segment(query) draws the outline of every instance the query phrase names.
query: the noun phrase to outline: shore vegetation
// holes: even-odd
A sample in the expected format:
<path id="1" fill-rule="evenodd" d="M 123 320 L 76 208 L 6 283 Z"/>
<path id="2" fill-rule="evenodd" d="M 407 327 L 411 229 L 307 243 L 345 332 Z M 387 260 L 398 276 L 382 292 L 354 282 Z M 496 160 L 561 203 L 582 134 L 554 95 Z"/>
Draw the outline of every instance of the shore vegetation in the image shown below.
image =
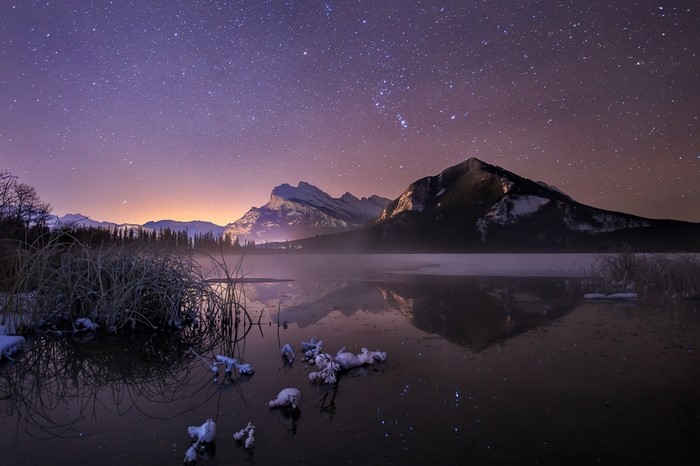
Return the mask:
<path id="1" fill-rule="evenodd" d="M 620 253 L 602 256 L 593 266 L 590 275 L 590 287 L 602 292 L 636 292 L 641 299 L 652 300 L 679 299 L 700 299 L 700 258 L 695 254 L 685 253 L 667 254 L 643 254 L 624 251 Z"/>

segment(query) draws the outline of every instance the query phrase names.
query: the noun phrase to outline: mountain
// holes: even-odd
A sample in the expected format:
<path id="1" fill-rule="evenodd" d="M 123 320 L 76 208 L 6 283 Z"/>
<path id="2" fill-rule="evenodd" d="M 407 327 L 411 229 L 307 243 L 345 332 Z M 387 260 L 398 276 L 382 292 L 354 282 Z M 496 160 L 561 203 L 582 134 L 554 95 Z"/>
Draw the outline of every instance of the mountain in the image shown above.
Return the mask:
<path id="1" fill-rule="evenodd" d="M 623 213 L 604 210 L 579 203 L 564 193 L 542 182 L 535 182 L 499 167 L 471 158 L 436 175 L 423 178 L 412 183 L 399 197 L 388 204 L 374 224 L 359 231 L 299 242 L 296 246 L 306 250 L 334 250 L 467 252 L 472 251 L 538 251 L 599 251 L 612 250 L 624 245 L 639 250 L 698 250 L 700 246 L 700 224 L 680 221 L 650 219 Z"/>
<path id="2" fill-rule="evenodd" d="M 196 220 L 188 222 L 169 220 L 150 221 L 142 225 L 126 223 L 121 224 L 105 221 L 97 221 L 81 214 L 67 214 L 61 217 L 55 216 L 49 224 L 49 227 L 54 228 L 61 226 L 74 227 L 84 227 L 110 229 L 117 228 L 121 230 L 125 230 L 142 228 L 147 231 L 157 231 L 168 228 L 173 232 L 186 231 L 190 237 L 200 234 L 212 232 L 215 237 L 220 236 L 226 228 L 210 222 Z"/>
<path id="3" fill-rule="evenodd" d="M 124 228 L 137 228 L 141 225 L 133 224 L 118 224 L 113 222 L 103 221 L 97 221 L 77 212 L 76 214 L 67 214 L 63 216 L 54 216 L 48 223 L 49 228 L 64 227 L 81 227 L 96 228 L 111 229 L 115 227 Z"/>
<path id="4" fill-rule="evenodd" d="M 48 226 L 52 228 L 64 226 L 78 226 L 85 227 L 106 228 L 110 228 L 116 225 L 116 224 L 109 222 L 101 222 L 93 220 L 83 214 L 78 213 L 74 214 L 67 214 L 61 217 L 53 216 L 48 223 Z"/>
<path id="5" fill-rule="evenodd" d="M 297 187 L 283 184 L 273 189 L 269 201 L 262 207 L 253 207 L 240 219 L 226 226 L 225 233 L 239 238 L 240 243 L 251 240 L 257 243 L 285 241 L 357 228 L 375 220 L 390 201 L 377 195 L 359 199 L 348 192 L 339 198 L 334 198 L 311 184 L 300 182 Z"/>

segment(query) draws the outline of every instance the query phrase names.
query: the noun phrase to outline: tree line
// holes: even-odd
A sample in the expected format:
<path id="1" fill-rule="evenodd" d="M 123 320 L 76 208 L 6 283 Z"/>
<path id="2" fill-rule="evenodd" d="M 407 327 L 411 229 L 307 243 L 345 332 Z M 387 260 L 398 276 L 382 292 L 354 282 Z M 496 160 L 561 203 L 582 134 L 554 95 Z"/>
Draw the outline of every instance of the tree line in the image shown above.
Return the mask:
<path id="1" fill-rule="evenodd" d="M 135 244 L 144 244 L 170 250 L 188 250 L 214 253 L 223 252 L 228 253 L 237 252 L 244 248 L 254 248 L 255 244 L 251 241 L 243 245 L 239 243 L 238 238 L 228 234 L 220 236 L 211 232 L 189 235 L 186 230 L 176 231 L 166 227 L 156 231 L 139 227 L 91 227 L 78 224 L 50 225 L 52 218 L 50 204 L 41 201 L 34 187 L 21 182 L 8 170 L 1 170 L 0 175 L 0 241 L 5 240 L 18 241 L 26 244 L 31 243 L 51 232 L 57 235 L 63 242 L 78 242 L 87 246 L 121 246 Z"/>
<path id="2" fill-rule="evenodd" d="M 240 252 L 245 247 L 254 247 L 254 243 L 239 244 L 238 238 L 229 234 L 222 235 L 215 235 L 212 231 L 190 235 L 186 229 L 177 231 L 167 227 L 156 230 L 143 228 L 139 226 L 135 227 L 114 226 L 109 228 L 80 225 L 60 225 L 54 231 L 68 235 L 85 246 L 120 246 L 142 244 L 170 250 L 186 250 L 213 253 L 223 252 L 228 253 Z"/>

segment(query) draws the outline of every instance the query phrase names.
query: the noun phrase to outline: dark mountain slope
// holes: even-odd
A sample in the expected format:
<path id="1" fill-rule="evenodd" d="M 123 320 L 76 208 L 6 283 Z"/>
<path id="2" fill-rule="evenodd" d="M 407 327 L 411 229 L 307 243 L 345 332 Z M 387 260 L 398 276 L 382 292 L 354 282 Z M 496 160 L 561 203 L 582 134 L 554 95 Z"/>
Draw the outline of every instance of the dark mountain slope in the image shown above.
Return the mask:
<path id="1" fill-rule="evenodd" d="M 577 202 L 562 192 L 541 182 L 536 182 L 473 158 L 448 168 L 438 175 L 423 178 L 411 184 L 402 195 L 388 204 L 375 224 L 356 232 L 303 241 L 297 244 L 307 250 L 418 251 L 457 252 L 465 251 L 608 251 L 624 246 L 640 250 L 697 250 L 700 246 L 700 224 L 668 220 L 656 220 L 594 208 Z"/>

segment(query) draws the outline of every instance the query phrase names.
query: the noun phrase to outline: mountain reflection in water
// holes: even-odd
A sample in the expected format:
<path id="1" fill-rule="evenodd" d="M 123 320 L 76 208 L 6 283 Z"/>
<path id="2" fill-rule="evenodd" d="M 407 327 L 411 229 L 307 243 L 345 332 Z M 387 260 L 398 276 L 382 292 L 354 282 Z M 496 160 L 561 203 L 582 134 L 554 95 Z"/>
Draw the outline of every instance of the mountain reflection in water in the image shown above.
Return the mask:
<path id="1" fill-rule="evenodd" d="M 521 277 L 460 277 L 402 276 L 400 281 L 299 281 L 287 283 L 270 283 L 251 287 L 246 293 L 249 300 L 269 309 L 280 309 L 279 320 L 305 328 L 311 326 L 334 310 L 348 317 L 358 311 L 377 313 L 391 309 L 399 311 L 418 329 L 437 334 L 472 351 L 478 351 L 559 317 L 571 311 L 581 300 L 581 289 L 563 278 Z"/>
<path id="2" fill-rule="evenodd" d="M 206 465 L 251 464 L 327 465 L 335 463 L 373 465 L 402 464 L 700 464 L 700 392 L 700 362 L 696 346 L 700 338 L 700 319 L 695 302 L 676 302 L 650 309 L 635 303 L 622 307 L 615 303 L 584 303 L 576 281 L 563 278 L 436 277 L 399 274 L 363 280 L 298 278 L 293 282 L 240 284 L 249 321 L 239 338 L 216 334 L 213 341 L 198 341 L 186 333 L 161 333 L 136 337 L 98 335 L 86 341 L 46 336 L 34 338 L 16 361 L 0 363 L 0 450 L 3 464 L 66 465 L 180 464 L 192 441 L 186 430 L 211 418 L 217 424 L 215 443 L 207 452 Z M 323 350 L 333 355 L 342 348 L 357 354 L 363 347 L 387 352 L 387 361 L 341 373 L 337 384 L 314 384 L 307 377 L 316 368 L 300 360 L 300 342 L 315 336 L 324 340 Z M 253 376 L 214 379 L 208 363 L 217 353 L 232 356 L 256 366 Z M 294 412 L 270 409 L 267 404 L 286 386 L 300 389 L 302 402 Z M 250 422 L 255 426 L 256 445 L 250 452 L 234 441 L 233 435 Z M 299 360 L 285 365 L 280 350 L 284 343 L 293 345 Z"/>

